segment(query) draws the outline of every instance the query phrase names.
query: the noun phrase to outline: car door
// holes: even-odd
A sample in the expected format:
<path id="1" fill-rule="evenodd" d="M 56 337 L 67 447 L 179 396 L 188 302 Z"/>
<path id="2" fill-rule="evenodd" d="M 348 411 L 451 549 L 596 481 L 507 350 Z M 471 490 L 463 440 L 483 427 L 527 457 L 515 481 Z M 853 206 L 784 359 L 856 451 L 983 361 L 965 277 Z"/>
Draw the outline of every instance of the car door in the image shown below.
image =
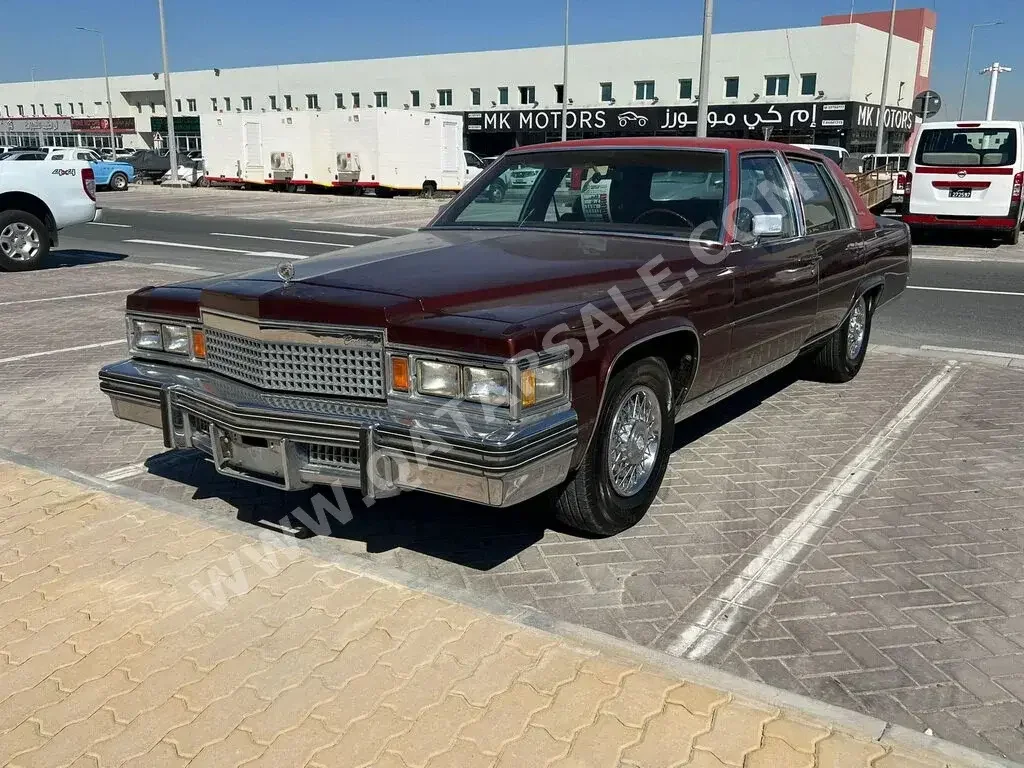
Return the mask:
<path id="1" fill-rule="evenodd" d="M 839 325 L 852 304 L 856 287 L 864 265 L 863 241 L 846 199 L 825 163 L 802 156 L 790 155 L 788 159 L 802 208 L 807 240 L 812 246 L 819 260 L 819 291 L 813 335 L 825 333 Z"/>
<path id="2" fill-rule="evenodd" d="M 794 188 L 778 152 L 743 153 L 738 159 L 739 191 L 736 207 L 733 252 L 728 262 L 734 268 L 735 298 L 731 352 L 726 381 L 757 371 L 798 351 L 811 333 L 817 308 L 818 253 L 802 234 Z M 781 216 L 781 228 L 776 234 L 754 234 L 756 216 Z"/>

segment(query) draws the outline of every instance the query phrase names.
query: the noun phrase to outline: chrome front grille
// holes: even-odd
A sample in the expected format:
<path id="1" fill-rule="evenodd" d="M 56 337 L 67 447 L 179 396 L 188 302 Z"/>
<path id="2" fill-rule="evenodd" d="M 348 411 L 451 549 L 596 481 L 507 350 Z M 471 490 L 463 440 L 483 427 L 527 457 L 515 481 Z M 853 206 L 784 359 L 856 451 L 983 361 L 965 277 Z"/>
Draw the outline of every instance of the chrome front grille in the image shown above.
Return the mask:
<path id="1" fill-rule="evenodd" d="M 359 469 L 358 448 L 350 447 L 312 443 L 305 444 L 308 464 L 334 468 Z"/>
<path id="2" fill-rule="evenodd" d="M 385 396 L 385 384 L 382 341 L 360 341 L 352 345 L 325 343 L 293 343 L 255 339 L 206 326 L 207 365 L 211 370 L 266 390 L 336 396 L 382 401 Z"/>

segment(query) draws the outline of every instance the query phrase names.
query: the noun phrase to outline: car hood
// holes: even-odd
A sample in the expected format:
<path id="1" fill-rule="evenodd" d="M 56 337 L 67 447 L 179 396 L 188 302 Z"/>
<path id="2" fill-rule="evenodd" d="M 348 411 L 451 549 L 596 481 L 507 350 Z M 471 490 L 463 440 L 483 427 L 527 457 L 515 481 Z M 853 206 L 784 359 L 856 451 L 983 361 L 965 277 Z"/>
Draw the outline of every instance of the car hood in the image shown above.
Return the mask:
<path id="1" fill-rule="evenodd" d="M 657 253 L 631 239 L 573 233 L 518 230 L 486 231 L 433 229 L 296 262 L 290 284 L 293 291 L 305 286 L 304 293 L 325 293 L 308 289 L 332 289 L 340 294 L 369 293 L 395 297 L 391 310 L 415 308 L 421 315 L 457 315 L 514 324 L 570 307 L 608 298 L 608 289 L 615 285 L 626 291 L 640 282 L 637 269 Z M 256 286 L 241 290 L 241 283 L 271 283 L 278 287 L 284 284 L 277 267 L 236 275 L 230 282 L 246 294 Z M 218 283 L 213 290 L 232 288 Z"/>

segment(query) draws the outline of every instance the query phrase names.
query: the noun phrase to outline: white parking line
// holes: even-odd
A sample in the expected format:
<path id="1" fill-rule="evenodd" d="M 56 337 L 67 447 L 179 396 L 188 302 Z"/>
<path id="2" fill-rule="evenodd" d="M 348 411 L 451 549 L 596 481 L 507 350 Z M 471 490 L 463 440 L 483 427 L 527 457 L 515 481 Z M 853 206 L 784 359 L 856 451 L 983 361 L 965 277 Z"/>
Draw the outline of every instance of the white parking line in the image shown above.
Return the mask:
<path id="1" fill-rule="evenodd" d="M 132 228 L 132 225 L 112 223 L 106 222 L 87 222 L 91 225 L 96 226 L 101 226 L 117 228 Z"/>
<path id="2" fill-rule="evenodd" d="M 203 269 L 198 266 L 171 263 L 157 262 L 152 262 L 150 266 L 157 266 L 191 271 L 195 270 L 200 271 Z"/>
<path id="3" fill-rule="evenodd" d="M 391 236 L 385 235 L 372 234 L 366 233 L 346 232 L 342 232 L 331 230 L 309 229 L 296 229 L 295 231 L 308 233 L 336 235 L 363 238 L 371 238 L 386 239 Z"/>
<path id="4" fill-rule="evenodd" d="M 766 589 L 778 587 L 783 575 L 801 561 L 804 550 L 811 545 L 817 529 L 830 527 L 834 519 L 869 482 L 878 466 L 886 457 L 900 438 L 914 427 L 922 414 L 954 380 L 959 367 L 951 362 L 921 388 L 885 427 L 849 462 L 834 474 L 832 482 L 795 515 L 789 524 L 769 542 L 741 573 L 721 592 L 713 596 L 710 606 L 667 647 L 668 653 L 693 659 L 704 658 L 725 640 L 727 631 L 733 626 L 743 612 L 738 608 L 752 605 L 755 598 Z"/>
<path id="5" fill-rule="evenodd" d="M 119 340 L 102 342 L 59 349 L 32 353 L 16 356 L 4 358 L 0 358 L 0 364 L 13 362 L 40 357 L 96 348 L 118 345 L 127 343 L 125 339 L 119 339 Z"/>
<path id="6" fill-rule="evenodd" d="M 907 286 L 909 289 L 918 290 L 942 292 L 948 292 L 972 294 L 997 295 L 1006 296 L 1015 296 L 1020 297 L 1024 296 L 1024 292 L 1014 292 L 974 289 L 935 287 L 917 286 Z"/>
<path id="7" fill-rule="evenodd" d="M 8 306 L 50 302 L 75 299 L 109 295 L 134 292 L 135 288 L 96 292 L 52 297 L 0 302 L 0 306 Z"/>
<path id="8" fill-rule="evenodd" d="M 147 473 L 148 471 L 144 464 L 136 463 L 117 468 L 96 476 L 101 479 L 112 482 L 115 482 Z"/>
<path id="9" fill-rule="evenodd" d="M 268 251 L 257 251 L 210 246 L 198 245 L 176 242 L 160 241 L 144 239 L 126 239 L 124 243 L 142 244 L 210 251 L 240 254 L 245 255 L 302 260 L 309 256 Z"/>
<path id="10" fill-rule="evenodd" d="M 354 247 L 350 244 L 343 244 L 332 242 L 303 240 L 241 234 L 213 232 L 212 236 L 248 239 L 303 244 L 333 246 L 341 248 L 349 248 Z"/>
<path id="11" fill-rule="evenodd" d="M 1024 354 L 1007 353 L 992 351 L 961 348 L 955 348 L 927 345 L 922 345 L 920 349 L 929 351 L 933 351 L 952 354 L 960 354 L 991 357 L 1005 359 L 1024 360 Z"/>

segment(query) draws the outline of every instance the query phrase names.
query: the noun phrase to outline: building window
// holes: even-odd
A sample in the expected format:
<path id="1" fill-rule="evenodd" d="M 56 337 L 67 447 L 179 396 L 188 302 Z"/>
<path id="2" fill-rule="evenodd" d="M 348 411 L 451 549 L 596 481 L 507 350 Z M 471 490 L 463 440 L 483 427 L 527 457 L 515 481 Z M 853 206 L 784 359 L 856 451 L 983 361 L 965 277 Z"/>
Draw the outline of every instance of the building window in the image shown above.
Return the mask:
<path id="1" fill-rule="evenodd" d="M 19 116 L 24 117 L 25 115 L 24 106 L 22 105 L 17 105 L 17 109 L 18 113 Z"/>
<path id="2" fill-rule="evenodd" d="M 197 112 L 197 102 L 195 98 L 188 98 L 187 101 L 188 112 Z"/>
<path id="3" fill-rule="evenodd" d="M 739 94 L 739 77 L 726 77 L 724 80 L 724 92 L 725 98 L 738 98 Z"/>
<path id="4" fill-rule="evenodd" d="M 555 92 L 555 103 L 562 104 L 564 100 L 564 84 L 557 84 L 554 86 Z"/>
<path id="5" fill-rule="evenodd" d="M 644 80 L 646 81 L 635 81 L 635 100 L 653 100 L 655 97 L 655 81 Z"/>
<path id="6" fill-rule="evenodd" d="M 509 105 L 509 87 L 498 87 L 498 101 L 500 105 Z"/>
<path id="7" fill-rule="evenodd" d="M 150 101 L 149 106 L 151 114 L 155 114 L 156 108 L 156 107 L 155 103 L 151 102 Z"/>
<path id="8" fill-rule="evenodd" d="M 4 105 L 4 112 L 6 117 L 10 117 L 10 112 L 9 107 L 8 105 Z"/>
<path id="9" fill-rule="evenodd" d="M 481 92 L 480 88 L 471 88 L 471 104 L 474 106 L 480 106 L 481 102 Z"/>
<path id="10" fill-rule="evenodd" d="M 284 107 L 286 110 L 290 110 L 293 108 L 292 103 L 292 99 L 291 95 L 286 94 L 284 97 Z"/>
<path id="11" fill-rule="evenodd" d="M 182 111 L 182 101 L 179 97 L 178 99 L 175 99 L 175 109 L 177 113 L 181 113 Z"/>
<path id="12" fill-rule="evenodd" d="M 602 82 L 600 85 L 600 102 L 608 102 L 612 101 L 613 95 L 612 82 Z"/>
<path id="13" fill-rule="evenodd" d="M 252 98 L 248 96 L 245 96 L 241 98 L 242 107 L 243 111 L 252 111 Z"/>
<path id="14" fill-rule="evenodd" d="M 32 116 L 35 117 L 37 116 L 37 109 L 35 104 L 31 104 L 33 105 L 30 105 L 32 110 Z"/>
<path id="15" fill-rule="evenodd" d="M 78 105 L 79 110 L 79 114 L 84 114 L 84 104 L 81 102 L 79 102 Z"/>
<path id="16" fill-rule="evenodd" d="M 344 100 L 344 93 L 335 93 L 336 101 L 336 108 L 340 109 L 345 107 Z"/>
<path id="17" fill-rule="evenodd" d="M 360 96 L 359 92 L 352 92 L 351 97 L 352 95 L 352 104 L 353 108 L 360 108 L 361 104 Z"/>
<path id="18" fill-rule="evenodd" d="M 770 75 L 765 77 L 765 92 L 766 96 L 788 96 L 789 92 L 789 84 L 790 80 L 788 75 Z"/>
<path id="19" fill-rule="evenodd" d="M 387 92 L 374 92 L 375 102 L 375 106 L 379 108 L 388 108 L 388 96 Z"/>
<path id="20" fill-rule="evenodd" d="M 420 94 L 419 90 L 410 90 L 410 102 L 411 106 L 415 108 L 420 106 Z"/>
<path id="21" fill-rule="evenodd" d="M 817 90 L 816 77 L 816 73 L 806 73 L 801 75 L 801 95 L 808 96 L 812 96 L 816 94 Z"/>
<path id="22" fill-rule="evenodd" d="M 224 97 L 224 107 L 225 111 L 230 112 L 231 110 L 231 101 L 230 97 Z"/>
<path id="23" fill-rule="evenodd" d="M 679 99 L 686 100 L 692 99 L 693 95 L 693 81 L 689 78 L 684 79 L 679 79 Z"/>
<path id="24" fill-rule="evenodd" d="M 519 103 L 523 105 L 532 104 L 536 103 L 535 90 L 535 86 L 519 86 Z"/>
<path id="25" fill-rule="evenodd" d="M 452 106 L 453 102 L 452 91 L 449 89 L 438 89 L 438 103 L 440 107 Z"/>
<path id="26" fill-rule="evenodd" d="M 319 109 L 318 94 L 306 94 L 307 106 L 308 109 Z"/>
<path id="27" fill-rule="evenodd" d="M 62 115 L 63 113 L 62 105 L 59 103 L 55 103 L 55 108 L 57 116 L 58 115 Z"/>
<path id="28" fill-rule="evenodd" d="M 70 103 L 69 104 L 69 114 L 73 115 L 74 113 L 74 103 L 72 102 Z"/>
<path id="29" fill-rule="evenodd" d="M 218 101 L 217 97 L 211 97 L 211 101 L 212 111 L 216 112 L 217 110 L 218 112 Z"/>

